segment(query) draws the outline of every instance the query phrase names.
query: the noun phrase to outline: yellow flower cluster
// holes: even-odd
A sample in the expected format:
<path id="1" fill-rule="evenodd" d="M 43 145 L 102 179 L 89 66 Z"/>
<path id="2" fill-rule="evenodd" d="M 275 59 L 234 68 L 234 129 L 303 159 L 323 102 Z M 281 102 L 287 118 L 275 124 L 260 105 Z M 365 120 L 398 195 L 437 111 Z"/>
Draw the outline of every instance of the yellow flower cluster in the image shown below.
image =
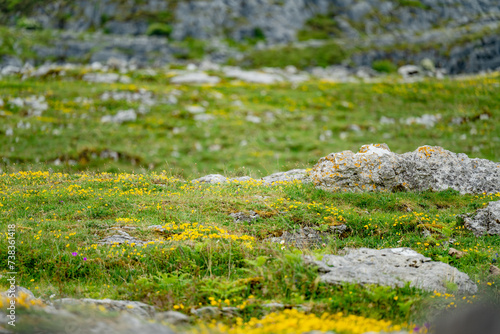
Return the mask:
<path id="1" fill-rule="evenodd" d="M 19 307 L 28 309 L 33 306 L 45 307 L 44 306 L 46 305 L 39 299 L 33 299 L 27 294 L 23 292 L 20 292 L 18 297 L 15 298 L 15 303 L 16 307 Z M 0 309 L 4 309 L 10 305 L 11 299 L 6 296 L 2 294 L 0 294 Z"/>
<path id="2" fill-rule="evenodd" d="M 244 322 L 240 317 L 236 319 L 237 324 L 231 327 L 220 323 L 210 324 L 200 330 L 204 333 L 217 332 L 231 334 L 265 334 L 269 333 L 276 334 L 303 333 L 313 331 L 319 331 L 323 332 L 330 331 L 349 334 L 362 334 L 368 332 L 395 331 L 401 330 L 403 326 L 397 325 L 393 325 L 390 321 L 382 320 L 377 320 L 354 315 L 345 315 L 341 312 L 334 314 L 325 313 L 320 316 L 313 314 L 309 314 L 293 309 L 270 313 L 262 319 L 251 318 L 248 322 Z"/>
<path id="3" fill-rule="evenodd" d="M 205 226 L 198 223 L 186 223 L 178 224 L 174 222 L 162 226 L 168 232 L 176 233 L 172 235 L 166 240 L 176 241 L 214 239 L 221 239 L 237 241 L 237 240 L 250 242 L 254 241 L 254 237 L 252 237 L 247 235 L 239 236 L 231 234 L 226 230 L 215 226 Z"/>

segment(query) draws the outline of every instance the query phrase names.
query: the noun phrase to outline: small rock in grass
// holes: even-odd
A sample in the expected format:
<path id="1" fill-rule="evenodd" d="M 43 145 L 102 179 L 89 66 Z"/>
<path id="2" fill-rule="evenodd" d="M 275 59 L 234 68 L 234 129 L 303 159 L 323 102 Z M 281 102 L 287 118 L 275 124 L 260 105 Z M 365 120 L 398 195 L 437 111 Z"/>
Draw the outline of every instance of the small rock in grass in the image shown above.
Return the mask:
<path id="1" fill-rule="evenodd" d="M 490 202 L 485 208 L 477 210 L 473 218 L 468 216 L 464 216 L 464 226 L 468 229 L 472 231 L 476 236 L 482 236 L 486 234 L 493 235 L 500 235 L 500 201 L 496 201 L 494 202 Z"/>
<path id="2" fill-rule="evenodd" d="M 261 217 L 254 211 L 250 211 L 247 213 L 243 212 L 231 213 L 230 216 L 233 217 L 235 223 L 247 222 L 250 223 L 255 220 Z"/>
<path id="3" fill-rule="evenodd" d="M 210 174 L 197 179 L 190 181 L 193 183 L 207 183 L 212 184 L 225 183 L 227 182 L 227 178 L 222 175 L 218 174 Z"/>
<path id="4" fill-rule="evenodd" d="M 498 268 L 498 267 L 494 265 L 490 265 L 489 272 L 491 276 L 495 277 L 499 277 L 500 275 L 500 268 Z"/>
<path id="5" fill-rule="evenodd" d="M 465 253 L 456 249 L 452 248 L 450 248 L 448 252 L 448 256 L 449 255 L 453 257 L 458 259 L 462 258 L 465 254 Z"/>
<path id="6" fill-rule="evenodd" d="M 327 254 L 319 261 L 308 255 L 304 256 L 304 262 L 317 266 L 321 276 L 322 281 L 333 284 L 340 284 L 347 282 L 362 284 L 374 284 L 403 287 L 408 283 L 412 286 L 428 291 L 446 292 L 450 282 L 456 285 L 459 293 L 468 293 L 473 294 L 477 292 L 477 286 L 466 274 L 447 264 L 429 259 L 409 248 L 391 248 L 378 250 L 365 248 L 358 249 L 348 249 L 345 256 Z"/>
<path id="7" fill-rule="evenodd" d="M 280 303 L 273 302 L 271 303 L 263 304 L 262 307 L 272 309 L 284 309 L 285 307 L 285 305 Z"/>
<path id="8" fill-rule="evenodd" d="M 81 299 L 65 298 L 61 298 L 53 301 L 54 306 L 59 307 L 66 305 L 90 305 L 101 306 L 105 307 L 108 311 L 122 311 L 145 318 L 149 318 L 155 316 L 155 308 L 152 306 L 141 302 L 133 301 L 118 300 L 104 299 L 93 299 L 87 298 Z"/>
<path id="9" fill-rule="evenodd" d="M 175 311 L 165 311 L 167 312 L 162 312 L 156 313 L 155 318 L 155 320 L 162 322 L 166 322 L 171 324 L 174 325 L 184 325 L 189 324 L 190 320 L 190 318 L 186 315 L 182 313 Z"/>

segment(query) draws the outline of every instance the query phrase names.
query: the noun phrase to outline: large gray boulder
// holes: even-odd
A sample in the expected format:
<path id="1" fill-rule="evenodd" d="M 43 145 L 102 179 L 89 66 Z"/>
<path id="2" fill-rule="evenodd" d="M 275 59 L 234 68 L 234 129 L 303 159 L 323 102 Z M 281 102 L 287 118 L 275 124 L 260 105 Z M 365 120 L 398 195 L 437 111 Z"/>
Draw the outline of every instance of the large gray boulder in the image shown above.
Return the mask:
<path id="1" fill-rule="evenodd" d="M 353 192 L 376 191 L 392 191 L 399 190 L 422 191 L 428 190 L 441 191 L 448 189 L 454 189 L 463 194 L 468 193 L 493 193 L 500 192 L 500 163 L 482 159 L 471 159 L 465 154 L 457 154 L 436 146 L 423 146 L 412 152 L 398 154 L 391 152 L 386 144 L 374 144 L 361 147 L 360 151 L 356 153 L 349 151 L 334 153 L 320 159 L 310 172 L 313 183 L 319 188 L 331 191 L 349 191 Z"/>
<path id="2" fill-rule="evenodd" d="M 402 287 L 409 282 L 411 286 L 430 291 L 446 292 L 450 283 L 456 285 L 458 293 L 477 293 L 477 286 L 466 274 L 445 263 L 433 261 L 409 248 L 391 248 L 378 250 L 365 248 L 347 250 L 347 254 L 343 256 L 335 255 L 324 255 L 321 260 L 315 260 L 313 256 L 304 256 L 305 263 L 317 266 L 321 274 L 321 281 L 333 284 L 341 284 L 345 282 L 364 284 L 376 284 L 397 287 Z"/>
<path id="3" fill-rule="evenodd" d="M 486 234 L 493 235 L 500 235 L 500 201 L 496 201 L 494 202 L 490 202 L 485 208 L 477 210 L 473 217 L 464 217 L 465 224 L 464 222 L 465 227 L 472 231 L 477 236 L 482 236 Z"/>

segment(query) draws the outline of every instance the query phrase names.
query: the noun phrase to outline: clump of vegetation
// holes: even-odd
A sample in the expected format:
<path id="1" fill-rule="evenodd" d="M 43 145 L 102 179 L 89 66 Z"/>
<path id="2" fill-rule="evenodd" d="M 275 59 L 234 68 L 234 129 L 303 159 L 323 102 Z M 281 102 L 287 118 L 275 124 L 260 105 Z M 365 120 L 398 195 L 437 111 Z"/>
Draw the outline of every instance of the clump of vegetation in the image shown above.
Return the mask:
<path id="1" fill-rule="evenodd" d="M 379 61 L 374 61 L 372 64 L 372 68 L 377 71 L 383 73 L 393 73 L 397 71 L 397 67 L 392 61 L 388 60 L 377 60 Z"/>
<path id="2" fill-rule="evenodd" d="M 321 46 L 304 48 L 289 46 L 274 49 L 254 50 L 249 52 L 244 61 L 244 62 L 253 67 L 280 67 L 282 68 L 288 65 L 292 65 L 300 69 L 316 66 L 325 67 L 330 65 L 339 64 L 346 59 L 347 55 L 343 48 L 333 42 L 329 42 Z"/>
<path id="3" fill-rule="evenodd" d="M 323 15 L 319 14 L 305 21 L 304 28 L 297 33 L 297 37 L 299 41 L 302 41 L 314 39 L 328 39 L 333 37 L 337 37 L 342 33 L 337 23 L 331 15 Z"/>
<path id="4" fill-rule="evenodd" d="M 147 30 L 146 34 L 150 36 L 160 36 L 169 37 L 172 32 L 173 29 L 171 25 L 163 23 L 157 23 L 150 24 Z"/>

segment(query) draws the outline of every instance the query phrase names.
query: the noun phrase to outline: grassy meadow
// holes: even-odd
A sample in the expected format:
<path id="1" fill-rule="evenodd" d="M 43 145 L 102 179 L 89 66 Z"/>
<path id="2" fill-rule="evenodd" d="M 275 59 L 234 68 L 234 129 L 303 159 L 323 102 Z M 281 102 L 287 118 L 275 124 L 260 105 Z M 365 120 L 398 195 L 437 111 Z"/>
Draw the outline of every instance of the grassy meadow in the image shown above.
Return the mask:
<path id="1" fill-rule="evenodd" d="M 321 156 L 348 149 L 357 151 L 362 144 L 386 142 L 394 152 L 403 153 L 424 145 L 436 145 L 474 157 L 500 161 L 500 73 L 485 76 L 406 83 L 391 75 L 375 83 L 335 83 L 316 79 L 297 84 L 256 85 L 224 79 L 217 85 L 171 85 L 172 70 L 128 72 L 131 83 L 99 84 L 81 80 L 89 69 L 79 68 L 35 78 L 4 77 L 0 79 L 0 156 L 0 226 L 6 237 L 0 237 L 0 250 L 7 250 L 7 225 L 16 224 L 17 266 L 19 284 L 45 300 L 64 297 L 133 300 L 153 305 L 159 310 L 174 310 L 191 315 L 190 310 L 206 306 L 238 308 L 236 316 L 196 320 L 192 326 L 176 330 L 191 333 L 303 333 L 313 330 L 350 334 L 398 330 L 427 332 L 425 325 L 437 312 L 486 298 L 500 300 L 499 279 L 490 276 L 487 269 L 498 257 L 500 242 L 499 236 L 476 237 L 464 227 L 460 214 L 472 212 L 500 198 L 500 194 L 461 195 L 457 192 L 330 193 L 299 182 L 285 182 L 269 187 L 256 180 L 209 185 L 189 181 L 208 173 L 258 177 L 295 168 L 311 168 Z M 339 254 L 345 247 L 409 247 L 434 260 L 445 262 L 468 274 L 480 289 L 476 295 L 460 295 L 451 283 L 447 293 L 429 292 L 410 287 L 394 288 L 353 284 L 331 285 L 321 282 L 315 269 L 303 264 L 302 255 Z M 269 242 L 264 239 L 302 228 L 308 226 L 324 234 L 324 244 L 302 249 Z M 140 110 L 141 98 L 118 99 L 102 97 L 118 91 L 125 96 L 149 96 L 148 112 L 139 113 L 136 120 L 118 124 L 101 122 L 102 117 L 129 109 Z M 100 240 L 115 233 L 119 227 L 146 244 L 98 245 Z M 30 98 L 44 96 L 47 106 L 38 114 L 27 107 L 8 103 L 15 98 Z M 250 223 L 235 223 L 230 213 L 255 211 L 261 217 Z M 347 224 L 348 232 L 340 236 L 327 233 L 331 225 Z M 415 119 L 424 115 L 437 116 L 434 126 L 419 125 Z M 447 254 L 450 246 L 466 253 L 459 259 Z M 286 309 L 277 312 L 264 305 L 275 302 L 284 304 Z M 7 256 L 0 257 L 0 275 L 7 273 Z M 147 227 L 161 224 L 163 231 Z"/>

